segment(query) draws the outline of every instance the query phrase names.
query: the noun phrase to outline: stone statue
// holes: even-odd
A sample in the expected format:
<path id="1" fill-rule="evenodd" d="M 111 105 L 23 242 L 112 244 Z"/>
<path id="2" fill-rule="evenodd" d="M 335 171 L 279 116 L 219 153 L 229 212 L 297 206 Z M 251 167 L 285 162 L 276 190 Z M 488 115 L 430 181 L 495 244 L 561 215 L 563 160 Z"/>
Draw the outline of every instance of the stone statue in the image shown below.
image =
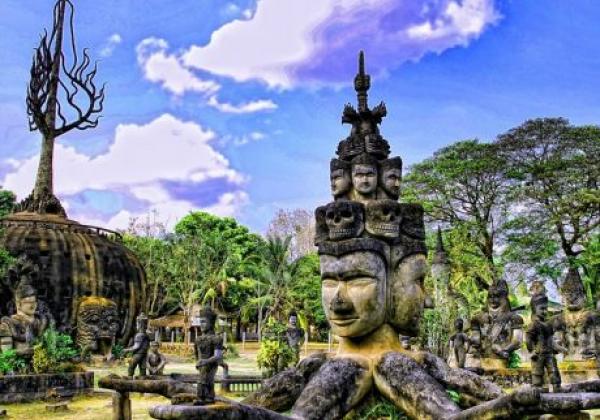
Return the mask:
<path id="1" fill-rule="evenodd" d="M 199 320 L 201 335 L 196 338 L 194 350 L 197 361 L 196 366 L 199 372 L 199 378 L 197 386 L 197 396 L 196 405 L 201 405 L 212 404 L 215 400 L 214 383 L 215 377 L 219 364 L 222 360 L 223 356 L 223 338 L 215 333 L 214 326 L 215 328 L 216 315 L 210 307 L 206 307 L 200 311 Z"/>
<path id="2" fill-rule="evenodd" d="M 126 353 L 132 353 L 132 357 L 129 363 L 128 370 L 128 375 L 132 377 L 134 376 L 137 367 L 139 370 L 140 376 L 146 376 L 147 363 L 147 359 L 150 343 L 150 337 L 147 332 L 148 322 L 147 316 L 142 312 L 136 319 L 136 327 L 137 331 L 134 337 L 134 342 L 132 346 L 123 350 Z"/>
<path id="3" fill-rule="evenodd" d="M 147 359 L 148 368 L 150 375 L 163 375 L 163 371 L 166 364 L 167 360 L 165 356 L 159 352 L 159 342 L 153 341 L 150 345 L 150 352 Z"/>
<path id="4" fill-rule="evenodd" d="M 459 318 L 455 320 L 455 327 L 456 333 L 449 337 L 449 342 L 450 346 L 453 350 L 455 357 L 458 368 L 464 368 L 466 359 L 466 355 L 468 351 L 469 347 L 469 338 L 463 331 L 464 324 L 462 319 Z"/>
<path id="5" fill-rule="evenodd" d="M 400 195 L 400 191 L 402 176 L 402 160 L 399 156 L 382 161 L 380 164 L 379 185 L 384 194 L 380 198 L 388 198 L 397 201 Z"/>
<path id="6" fill-rule="evenodd" d="M 293 364 L 295 365 L 299 361 L 300 351 L 300 347 L 305 335 L 305 331 L 297 325 L 297 316 L 296 312 L 291 312 L 289 317 L 288 326 L 286 333 L 286 339 L 288 344 L 294 352 L 294 359 Z"/>
<path id="7" fill-rule="evenodd" d="M 351 163 L 352 173 L 353 195 L 352 197 L 354 201 L 365 203 L 367 200 L 374 199 L 377 188 L 378 178 L 378 161 L 370 155 L 365 153 L 354 158 Z"/>
<path id="8" fill-rule="evenodd" d="M 589 324 L 589 319 L 593 317 L 593 312 L 585 308 L 586 300 L 585 291 L 577 268 L 570 267 L 568 272 L 560 288 L 564 310 L 556 319 L 557 332 L 556 334 L 559 341 L 567 350 L 565 360 L 570 360 L 575 361 L 583 359 L 585 349 L 587 349 L 589 339 L 586 332 L 585 325 Z"/>
<path id="9" fill-rule="evenodd" d="M 342 198 L 347 198 L 347 195 L 350 191 L 352 185 L 351 170 L 351 165 L 345 161 L 337 159 L 332 159 L 330 163 L 330 177 L 332 194 L 335 199 Z"/>
<path id="10" fill-rule="evenodd" d="M 518 350 L 521 346 L 523 337 L 523 319 L 511 307 L 508 298 L 509 290 L 506 281 L 500 280 L 491 284 L 488 290 L 487 311 L 482 313 L 476 314 L 471 322 L 471 335 L 470 340 L 473 346 L 479 350 L 480 355 L 485 362 L 483 368 L 489 367 L 494 368 L 506 367 L 511 352 Z M 486 362 L 490 366 L 485 366 Z"/>
<path id="11" fill-rule="evenodd" d="M 16 314 L 9 317 L 3 317 L 0 321 L 0 350 L 5 351 L 13 348 L 19 356 L 29 359 L 33 356 L 33 345 L 36 338 L 40 337 L 48 326 L 49 320 L 45 318 L 37 316 L 36 311 L 38 306 L 37 293 L 35 289 L 27 282 L 22 280 L 17 288 L 15 292 L 16 310 Z"/>
<path id="12" fill-rule="evenodd" d="M 531 297 L 532 322 L 526 334 L 526 343 L 528 351 L 532 353 L 531 359 L 532 363 L 532 385 L 536 387 L 542 387 L 544 383 L 544 374 L 546 371 L 555 392 L 560 391 L 561 379 L 555 354 L 559 352 L 566 352 L 566 349 L 555 342 L 554 337 L 554 327 L 552 322 L 547 319 L 548 299 L 545 294 L 536 294 Z"/>
<path id="13" fill-rule="evenodd" d="M 112 359 L 112 347 L 114 346 L 116 337 L 120 329 L 119 317 L 117 304 L 113 301 L 102 297 L 94 296 L 90 296 L 80 299 L 77 311 L 77 327 L 76 342 L 84 355 L 91 354 L 98 354 L 103 356 L 107 360 Z"/>

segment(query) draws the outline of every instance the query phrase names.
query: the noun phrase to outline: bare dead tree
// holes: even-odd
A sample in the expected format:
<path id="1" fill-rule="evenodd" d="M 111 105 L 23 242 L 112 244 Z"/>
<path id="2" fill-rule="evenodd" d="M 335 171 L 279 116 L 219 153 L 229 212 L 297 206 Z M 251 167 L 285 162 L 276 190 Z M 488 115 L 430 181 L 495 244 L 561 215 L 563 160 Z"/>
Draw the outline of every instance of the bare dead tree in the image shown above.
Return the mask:
<path id="1" fill-rule="evenodd" d="M 93 65 L 86 48 L 79 54 L 76 47 L 74 28 L 74 7 L 71 0 L 57 0 L 54 9 L 54 20 L 50 35 L 45 29 L 38 46 L 34 52 L 26 101 L 30 131 L 39 130 L 43 137 L 39 164 L 33 193 L 18 206 L 17 211 L 57 214 L 67 217 L 59 201 L 54 195 L 53 184 L 53 153 L 55 140 L 60 136 L 74 129 L 83 130 L 96 127 L 103 109 L 104 93 L 104 85 L 98 87 L 94 79 L 97 73 L 97 62 Z M 70 60 L 72 64 L 68 65 L 63 48 L 65 18 L 68 13 L 67 29 L 71 52 Z"/>

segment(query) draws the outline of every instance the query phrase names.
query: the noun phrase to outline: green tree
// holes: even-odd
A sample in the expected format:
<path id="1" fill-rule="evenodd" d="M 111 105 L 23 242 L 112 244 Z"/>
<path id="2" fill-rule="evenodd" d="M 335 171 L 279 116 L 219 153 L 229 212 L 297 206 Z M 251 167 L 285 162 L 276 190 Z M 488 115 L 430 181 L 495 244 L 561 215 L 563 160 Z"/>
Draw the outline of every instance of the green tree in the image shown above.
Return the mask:
<path id="1" fill-rule="evenodd" d="M 16 197 L 14 193 L 7 190 L 3 190 L 0 186 L 0 218 L 10 213 L 16 203 Z"/>
<path id="2" fill-rule="evenodd" d="M 516 183 L 514 212 L 525 221 L 521 225 L 513 226 L 513 233 L 522 239 L 517 254 L 528 255 L 535 252 L 540 243 L 533 236 L 537 233 L 549 234 L 548 238 L 558 243 L 563 264 L 575 265 L 575 260 L 579 254 L 583 252 L 590 236 L 600 228 L 600 131 L 598 126 L 572 126 L 565 118 L 542 118 L 526 121 L 521 125 L 499 136 L 496 142 L 498 149 L 506 160 L 505 176 Z M 544 257 L 552 253 L 551 244 L 547 241 L 542 241 Z"/>
<path id="3" fill-rule="evenodd" d="M 430 221 L 436 221 L 454 228 L 458 228 L 468 234 L 470 242 L 476 246 L 475 251 L 486 260 L 491 272 L 494 267 L 498 234 L 507 216 L 507 203 L 505 199 L 508 187 L 503 171 L 505 163 L 504 158 L 498 154 L 495 144 L 481 143 L 477 140 L 467 140 L 453 144 L 434 153 L 433 157 L 412 166 L 405 178 L 404 200 L 422 203 Z"/>

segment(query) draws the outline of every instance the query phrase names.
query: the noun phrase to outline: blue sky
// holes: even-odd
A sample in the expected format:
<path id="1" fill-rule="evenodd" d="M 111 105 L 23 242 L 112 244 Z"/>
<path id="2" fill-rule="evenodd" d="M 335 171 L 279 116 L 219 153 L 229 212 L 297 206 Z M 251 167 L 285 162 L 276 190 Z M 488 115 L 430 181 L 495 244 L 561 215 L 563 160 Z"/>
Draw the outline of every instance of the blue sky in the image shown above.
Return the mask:
<path id="1" fill-rule="evenodd" d="M 74 220 L 116 228 L 126 228 L 129 219 L 157 209 L 159 217 L 171 224 L 191 210 L 199 209 L 234 216 L 255 231 L 263 232 L 277 208 L 312 208 L 329 201 L 328 163 L 338 143 L 350 131 L 339 123 L 344 103 L 356 101 L 352 85 L 358 49 L 365 49 L 368 72 L 372 74 L 371 105 L 384 100 L 389 110 L 381 131 L 407 165 L 422 160 L 444 145 L 466 138 L 488 140 L 531 117 L 564 116 L 576 124 L 598 124 L 600 117 L 600 3 L 594 0 L 547 1 L 455 0 L 246 0 L 234 1 L 200 0 L 157 1 L 107 0 L 100 2 L 78 0 L 75 21 L 79 47 L 87 46 L 99 63 L 98 79 L 107 83 L 107 99 L 99 128 L 65 135 L 56 148 L 55 188 Z M 39 134 L 28 132 L 24 101 L 31 55 L 43 27 L 50 25 L 53 0 L 0 0 L 0 184 L 23 197 L 32 189 L 39 147 Z"/>

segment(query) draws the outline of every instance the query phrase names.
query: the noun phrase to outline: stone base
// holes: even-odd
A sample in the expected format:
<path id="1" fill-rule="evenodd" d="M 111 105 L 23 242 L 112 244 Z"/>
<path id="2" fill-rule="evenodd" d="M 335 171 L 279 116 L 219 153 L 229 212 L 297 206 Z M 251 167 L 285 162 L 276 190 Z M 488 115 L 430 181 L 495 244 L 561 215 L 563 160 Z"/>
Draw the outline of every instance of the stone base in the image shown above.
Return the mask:
<path id="1" fill-rule="evenodd" d="M 92 391 L 94 384 L 94 372 L 74 372 L 76 373 L 14 375 L 0 376 L 0 403 L 18 403 L 45 399 L 48 391 L 53 388 L 58 388 L 62 390 L 63 394 L 70 395 L 84 394 Z"/>
<path id="2" fill-rule="evenodd" d="M 67 411 L 69 410 L 68 405 L 68 401 L 63 401 L 61 402 L 53 403 L 45 405 L 45 410 L 49 412 L 62 412 Z"/>
<path id="3" fill-rule="evenodd" d="M 153 407 L 150 411 L 150 416 L 155 419 L 166 420 L 191 420 L 195 419 L 212 420 L 243 420 L 247 419 L 258 420 L 289 420 L 289 417 L 258 407 L 231 402 L 225 402 L 219 401 L 214 404 L 204 406 L 184 405 L 166 405 Z"/>

